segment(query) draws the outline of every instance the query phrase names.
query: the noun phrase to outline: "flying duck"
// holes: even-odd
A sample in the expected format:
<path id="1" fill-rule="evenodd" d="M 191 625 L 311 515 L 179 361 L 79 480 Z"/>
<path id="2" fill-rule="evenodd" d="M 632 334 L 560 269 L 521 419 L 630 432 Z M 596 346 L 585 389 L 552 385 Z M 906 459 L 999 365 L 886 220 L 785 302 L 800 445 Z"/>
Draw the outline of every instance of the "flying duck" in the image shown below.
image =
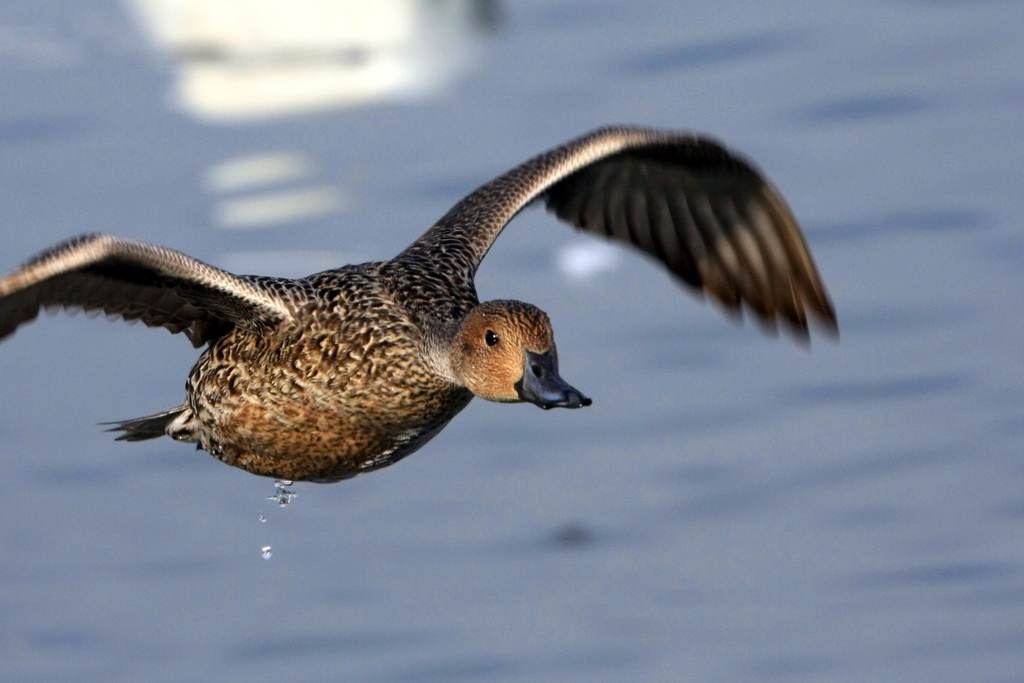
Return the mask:
<path id="1" fill-rule="evenodd" d="M 478 267 L 505 225 L 525 206 L 540 200 L 560 219 L 584 231 L 633 246 L 658 261 L 695 292 L 706 292 L 728 311 L 749 310 L 769 329 L 781 324 L 799 339 L 807 339 L 809 314 L 826 333 L 837 331 L 836 315 L 796 221 L 782 197 L 750 162 L 705 136 L 634 127 L 611 127 L 596 130 L 533 158 L 473 191 L 406 249 L 389 261 L 350 265 L 297 279 L 232 274 L 173 250 L 132 240 L 97 234 L 78 236 L 43 252 L 0 280 L 0 340 L 36 317 L 41 307 L 82 308 L 186 334 L 196 348 L 206 346 L 187 378 L 184 403 L 168 411 L 116 424 L 119 440 L 136 441 L 164 436 L 192 443 L 230 465 L 278 479 L 334 482 L 384 467 L 418 450 L 476 396 L 496 402 L 531 402 L 545 409 L 587 407 L 592 401 L 561 378 L 549 316 L 531 304 L 508 300 L 479 302 L 473 280 Z"/>

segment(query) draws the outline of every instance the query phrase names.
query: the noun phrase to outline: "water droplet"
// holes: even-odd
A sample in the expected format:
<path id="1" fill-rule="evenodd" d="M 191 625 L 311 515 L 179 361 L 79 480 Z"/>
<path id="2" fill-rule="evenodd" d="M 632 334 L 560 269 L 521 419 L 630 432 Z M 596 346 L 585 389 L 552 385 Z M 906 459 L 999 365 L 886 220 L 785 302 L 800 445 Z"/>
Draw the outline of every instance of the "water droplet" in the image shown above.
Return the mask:
<path id="1" fill-rule="evenodd" d="M 268 497 L 268 500 L 276 501 L 280 507 L 286 507 L 297 495 L 294 490 L 287 488 L 294 482 L 287 480 L 275 480 L 274 486 L 276 491 L 273 496 Z"/>
<path id="2" fill-rule="evenodd" d="M 266 523 L 267 521 L 266 517 L 262 514 L 260 514 L 259 518 L 259 522 L 262 523 Z"/>
<path id="3" fill-rule="evenodd" d="M 272 555 L 272 549 L 270 545 L 264 546 L 261 550 L 262 557 L 265 561 L 271 559 Z"/>

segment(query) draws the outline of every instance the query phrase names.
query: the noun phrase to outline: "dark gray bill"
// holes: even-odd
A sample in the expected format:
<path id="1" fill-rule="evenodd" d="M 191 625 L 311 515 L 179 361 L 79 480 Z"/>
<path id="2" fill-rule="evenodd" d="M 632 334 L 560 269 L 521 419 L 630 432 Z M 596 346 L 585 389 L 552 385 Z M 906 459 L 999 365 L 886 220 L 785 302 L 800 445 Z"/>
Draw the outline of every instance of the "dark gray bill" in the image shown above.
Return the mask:
<path id="1" fill-rule="evenodd" d="M 521 400 L 533 403 L 544 409 L 556 407 L 577 408 L 591 405 L 592 401 L 567 383 L 559 375 L 557 369 L 557 357 L 552 348 L 542 354 L 526 350 L 523 376 L 515 387 Z"/>

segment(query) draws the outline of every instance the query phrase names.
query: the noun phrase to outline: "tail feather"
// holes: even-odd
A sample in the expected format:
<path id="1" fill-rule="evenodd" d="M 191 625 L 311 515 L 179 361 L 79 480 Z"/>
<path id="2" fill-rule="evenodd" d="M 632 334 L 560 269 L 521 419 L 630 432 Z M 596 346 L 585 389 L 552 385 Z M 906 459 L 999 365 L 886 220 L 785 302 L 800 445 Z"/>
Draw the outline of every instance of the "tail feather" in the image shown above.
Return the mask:
<path id="1" fill-rule="evenodd" d="M 125 432 L 115 439 L 121 441 L 139 441 L 157 438 L 166 435 L 168 425 L 188 409 L 183 405 L 169 411 L 149 416 L 118 422 L 100 423 L 104 425 L 116 425 L 105 431 L 112 432 L 120 431 Z"/>

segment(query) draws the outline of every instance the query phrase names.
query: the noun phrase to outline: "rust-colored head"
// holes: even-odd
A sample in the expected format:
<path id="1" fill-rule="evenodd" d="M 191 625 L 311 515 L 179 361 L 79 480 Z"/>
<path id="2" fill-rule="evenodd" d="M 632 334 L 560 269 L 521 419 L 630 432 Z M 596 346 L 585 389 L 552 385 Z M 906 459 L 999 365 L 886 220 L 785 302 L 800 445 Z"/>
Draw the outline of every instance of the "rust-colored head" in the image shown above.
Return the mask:
<path id="1" fill-rule="evenodd" d="M 476 395 L 487 400 L 502 402 L 530 401 L 544 408 L 557 407 L 579 407 L 590 404 L 590 400 L 564 382 L 558 375 L 557 356 L 550 320 L 544 312 L 529 304 L 510 300 L 497 300 L 483 303 L 474 308 L 464 321 L 453 351 L 453 369 L 458 380 Z"/>

